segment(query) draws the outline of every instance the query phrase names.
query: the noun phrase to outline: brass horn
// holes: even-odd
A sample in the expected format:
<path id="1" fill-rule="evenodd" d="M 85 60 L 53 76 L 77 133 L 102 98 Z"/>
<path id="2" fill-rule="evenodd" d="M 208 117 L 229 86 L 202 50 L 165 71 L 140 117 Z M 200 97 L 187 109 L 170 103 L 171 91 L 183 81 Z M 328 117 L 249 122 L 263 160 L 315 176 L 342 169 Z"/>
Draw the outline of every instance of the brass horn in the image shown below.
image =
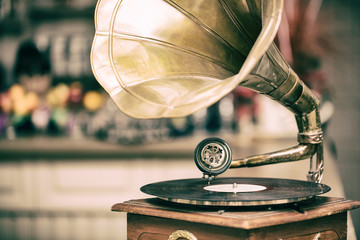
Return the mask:
<path id="1" fill-rule="evenodd" d="M 91 65 L 95 77 L 123 112 L 135 118 L 165 118 L 187 116 L 216 102 L 239 85 L 254 90 L 271 98 L 283 105 L 294 113 L 299 131 L 298 136 L 299 145 L 275 152 L 231 161 L 231 167 L 247 167 L 312 158 L 316 153 L 316 166 L 310 169 L 308 179 L 317 182 L 321 181 L 323 170 L 322 143 L 323 139 L 318 107 L 319 101 L 284 60 L 273 42 L 280 22 L 283 5 L 283 0 L 107 0 L 99 0 L 96 7 L 95 18 L 96 31 L 91 52 Z M 207 163 L 202 170 L 208 176 L 216 175 L 226 170 L 213 171 L 214 167 Z"/>

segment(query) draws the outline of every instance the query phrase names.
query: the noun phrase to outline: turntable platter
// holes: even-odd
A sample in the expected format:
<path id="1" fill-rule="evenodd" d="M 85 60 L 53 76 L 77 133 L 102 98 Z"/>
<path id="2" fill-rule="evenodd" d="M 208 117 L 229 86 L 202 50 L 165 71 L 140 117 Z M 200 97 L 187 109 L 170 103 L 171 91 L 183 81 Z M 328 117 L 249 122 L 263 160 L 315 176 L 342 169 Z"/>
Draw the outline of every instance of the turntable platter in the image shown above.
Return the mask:
<path id="1" fill-rule="evenodd" d="M 313 182 L 287 179 L 263 178 L 220 178 L 213 180 L 209 186 L 208 181 L 204 179 L 185 179 L 159 182 L 146 185 L 141 188 L 141 191 L 150 195 L 156 196 L 162 199 L 169 201 L 186 204 L 220 206 L 253 206 L 270 205 L 292 203 L 308 199 L 313 197 L 330 191 L 330 187 L 326 185 Z"/>

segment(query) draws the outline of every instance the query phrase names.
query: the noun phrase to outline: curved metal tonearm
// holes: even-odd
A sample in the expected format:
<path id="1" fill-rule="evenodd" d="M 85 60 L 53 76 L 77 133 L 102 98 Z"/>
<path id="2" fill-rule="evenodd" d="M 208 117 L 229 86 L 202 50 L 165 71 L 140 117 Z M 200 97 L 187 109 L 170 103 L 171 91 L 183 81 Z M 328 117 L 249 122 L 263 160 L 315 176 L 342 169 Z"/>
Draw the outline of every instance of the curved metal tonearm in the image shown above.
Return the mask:
<path id="1" fill-rule="evenodd" d="M 297 125 L 299 131 L 298 136 L 298 145 L 293 147 L 269 153 L 252 156 L 241 159 L 228 159 L 231 161 L 230 168 L 252 167 L 276 163 L 296 161 L 310 158 L 311 160 L 310 169 L 307 177 L 309 181 L 313 181 L 318 183 L 322 180 L 324 163 L 323 156 L 323 135 L 319 113 L 319 101 L 309 88 L 306 87 L 293 70 L 290 69 L 288 78 L 278 87 L 272 91 L 264 94 L 268 96 L 283 105 L 295 114 Z M 208 164 L 206 169 L 201 169 L 198 163 L 196 164 L 205 175 L 213 177 L 227 170 L 227 168 L 222 170 L 222 172 L 217 171 L 213 173 L 211 164 Z M 195 161 L 198 161 L 204 157 L 195 157 Z M 313 158 L 316 155 L 315 167 L 313 163 Z M 227 166 L 225 162 L 223 166 Z M 223 149 L 226 149 L 225 144 Z M 194 154 L 200 153 L 200 151 Z"/>

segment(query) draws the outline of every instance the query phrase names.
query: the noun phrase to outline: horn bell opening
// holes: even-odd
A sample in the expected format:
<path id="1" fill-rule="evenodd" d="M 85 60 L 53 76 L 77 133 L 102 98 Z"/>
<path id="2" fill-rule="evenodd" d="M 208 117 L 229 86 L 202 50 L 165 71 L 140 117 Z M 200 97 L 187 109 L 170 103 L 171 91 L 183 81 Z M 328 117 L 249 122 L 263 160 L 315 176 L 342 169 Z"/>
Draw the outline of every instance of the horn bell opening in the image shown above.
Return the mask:
<path id="1" fill-rule="evenodd" d="M 186 116 L 211 105 L 233 90 L 237 86 L 243 82 L 249 83 L 250 78 L 263 78 L 256 72 L 261 72 L 265 65 L 258 62 L 266 62 L 270 55 L 265 53 L 271 45 L 277 31 L 282 11 L 282 0 L 269 0 L 265 1 L 251 0 L 244 1 L 228 0 L 99 0 L 95 12 L 95 33 L 91 53 L 91 65 L 95 77 L 123 112 L 135 118 L 158 118 Z M 256 81 L 250 83 L 249 87 L 257 90 L 254 85 L 258 86 Z M 249 74 L 254 70 L 255 75 Z"/>

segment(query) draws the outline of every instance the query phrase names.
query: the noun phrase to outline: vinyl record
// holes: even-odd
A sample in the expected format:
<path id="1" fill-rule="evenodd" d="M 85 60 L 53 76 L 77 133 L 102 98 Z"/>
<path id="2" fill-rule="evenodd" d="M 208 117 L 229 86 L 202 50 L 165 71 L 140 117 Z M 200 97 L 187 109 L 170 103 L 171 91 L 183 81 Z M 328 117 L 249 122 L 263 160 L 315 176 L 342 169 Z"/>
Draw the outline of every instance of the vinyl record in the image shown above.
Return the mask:
<path id="1" fill-rule="evenodd" d="M 150 195 L 156 196 L 165 200 L 180 203 L 198 205 L 227 206 L 254 206 L 269 205 L 291 203 L 305 200 L 317 195 L 323 194 L 331 190 L 327 185 L 306 181 L 286 179 L 262 178 L 219 178 L 214 180 L 209 185 L 207 180 L 203 179 L 187 179 L 167 181 L 149 184 L 142 187 L 141 191 Z"/>

